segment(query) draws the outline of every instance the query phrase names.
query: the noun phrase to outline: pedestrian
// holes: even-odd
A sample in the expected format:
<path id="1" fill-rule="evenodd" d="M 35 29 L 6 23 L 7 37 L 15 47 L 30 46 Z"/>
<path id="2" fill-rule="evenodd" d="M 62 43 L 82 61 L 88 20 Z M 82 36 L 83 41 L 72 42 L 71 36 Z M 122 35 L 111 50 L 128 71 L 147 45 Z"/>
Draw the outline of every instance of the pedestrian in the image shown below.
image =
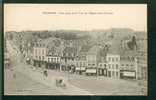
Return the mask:
<path id="1" fill-rule="evenodd" d="M 47 78 L 48 75 L 47 70 L 45 70 L 44 73 L 44 74 Z"/>
<path id="2" fill-rule="evenodd" d="M 46 77 L 48 76 L 47 70 L 46 69 L 43 73 L 43 76 Z M 44 79 L 45 81 L 45 78 Z"/>

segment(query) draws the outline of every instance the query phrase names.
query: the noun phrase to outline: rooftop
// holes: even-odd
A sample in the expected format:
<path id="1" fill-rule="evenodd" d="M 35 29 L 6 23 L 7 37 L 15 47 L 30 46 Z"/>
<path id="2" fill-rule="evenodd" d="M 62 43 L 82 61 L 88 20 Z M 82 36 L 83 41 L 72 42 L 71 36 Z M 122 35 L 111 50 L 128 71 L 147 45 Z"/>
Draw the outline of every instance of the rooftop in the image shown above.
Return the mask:
<path id="1" fill-rule="evenodd" d="M 64 52 L 71 53 L 76 53 L 76 48 L 72 47 L 66 47 L 64 50 Z"/>
<path id="2" fill-rule="evenodd" d="M 96 55 L 99 53 L 100 53 L 100 47 L 96 45 L 95 45 L 89 49 L 87 54 L 91 54 Z"/>
<path id="3" fill-rule="evenodd" d="M 88 50 L 93 46 L 89 45 L 83 45 L 80 51 L 81 52 L 88 52 Z"/>
<path id="4" fill-rule="evenodd" d="M 110 54 L 120 55 L 122 51 L 121 52 L 120 45 L 120 41 L 118 40 L 111 40 L 110 43 L 111 41 L 111 46 L 109 48 L 107 53 Z"/>

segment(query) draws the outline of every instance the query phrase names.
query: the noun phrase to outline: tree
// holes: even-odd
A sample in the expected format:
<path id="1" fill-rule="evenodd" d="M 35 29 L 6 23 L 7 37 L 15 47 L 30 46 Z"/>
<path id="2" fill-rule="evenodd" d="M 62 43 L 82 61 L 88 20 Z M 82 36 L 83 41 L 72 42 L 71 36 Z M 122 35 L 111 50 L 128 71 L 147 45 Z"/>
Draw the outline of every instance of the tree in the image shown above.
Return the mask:
<path id="1" fill-rule="evenodd" d="M 127 45 L 131 51 L 132 50 L 137 49 L 137 45 L 135 36 L 133 36 L 130 42 L 129 40 L 127 43 Z"/>
<path id="2" fill-rule="evenodd" d="M 58 39 L 54 39 L 56 40 L 53 40 L 55 46 L 58 47 L 61 45 L 61 41 Z"/>

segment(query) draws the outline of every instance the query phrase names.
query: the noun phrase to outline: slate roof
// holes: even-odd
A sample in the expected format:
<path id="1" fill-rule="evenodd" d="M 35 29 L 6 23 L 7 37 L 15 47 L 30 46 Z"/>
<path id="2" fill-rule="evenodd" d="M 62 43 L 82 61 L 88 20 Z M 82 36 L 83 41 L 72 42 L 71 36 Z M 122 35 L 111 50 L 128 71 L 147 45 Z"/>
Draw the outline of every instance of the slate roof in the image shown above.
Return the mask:
<path id="1" fill-rule="evenodd" d="M 100 51 L 100 50 L 99 46 L 95 45 L 93 46 L 89 49 L 87 54 L 96 55 L 101 52 Z"/>
<path id="2" fill-rule="evenodd" d="M 46 47 L 56 38 L 54 38 L 50 37 L 52 38 L 42 39 L 38 40 L 36 44 L 35 45 L 35 46 Z"/>
<path id="3" fill-rule="evenodd" d="M 64 50 L 64 52 L 71 53 L 76 53 L 76 48 L 72 47 L 66 47 Z"/>
<path id="4" fill-rule="evenodd" d="M 110 41 L 111 43 L 111 44 L 110 48 L 109 48 L 107 53 L 111 54 L 115 54 L 120 55 L 122 51 L 120 49 L 120 41 L 118 40 L 114 40 Z"/>
<path id="5" fill-rule="evenodd" d="M 88 52 L 88 51 L 92 46 L 87 45 L 83 45 L 80 51 L 81 52 Z"/>

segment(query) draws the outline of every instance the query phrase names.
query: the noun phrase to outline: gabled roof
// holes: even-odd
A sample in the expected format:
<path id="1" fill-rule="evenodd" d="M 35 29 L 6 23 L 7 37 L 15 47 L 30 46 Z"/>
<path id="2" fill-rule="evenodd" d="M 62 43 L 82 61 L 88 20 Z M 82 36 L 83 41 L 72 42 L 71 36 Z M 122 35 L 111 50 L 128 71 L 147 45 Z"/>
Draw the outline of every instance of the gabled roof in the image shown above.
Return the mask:
<path id="1" fill-rule="evenodd" d="M 109 41 L 111 42 L 111 46 L 109 48 L 107 53 L 110 54 L 115 54 L 120 55 L 122 51 L 120 49 L 120 41 L 116 40 L 111 40 L 113 41 Z"/>
<path id="2" fill-rule="evenodd" d="M 89 54 L 94 55 L 98 55 L 96 54 L 100 53 L 100 49 L 99 46 L 95 45 L 94 46 L 90 48 L 87 54 L 91 55 Z"/>
<path id="3" fill-rule="evenodd" d="M 47 47 L 51 42 L 52 43 L 55 38 L 49 37 L 51 38 L 43 39 L 38 40 L 36 44 L 34 45 L 37 47 Z M 52 45 L 53 44 L 51 44 L 51 45 Z"/>
<path id="4" fill-rule="evenodd" d="M 92 46 L 87 45 L 83 45 L 80 51 L 80 53 L 83 52 L 88 52 L 88 51 Z"/>
<path id="5" fill-rule="evenodd" d="M 65 53 L 76 53 L 76 48 L 72 47 L 66 47 L 64 50 Z"/>
<path id="6" fill-rule="evenodd" d="M 54 42 L 53 41 L 59 38 L 50 37 L 50 38 L 45 39 L 40 42 L 45 45 L 47 47 L 51 45 L 54 46 Z"/>

